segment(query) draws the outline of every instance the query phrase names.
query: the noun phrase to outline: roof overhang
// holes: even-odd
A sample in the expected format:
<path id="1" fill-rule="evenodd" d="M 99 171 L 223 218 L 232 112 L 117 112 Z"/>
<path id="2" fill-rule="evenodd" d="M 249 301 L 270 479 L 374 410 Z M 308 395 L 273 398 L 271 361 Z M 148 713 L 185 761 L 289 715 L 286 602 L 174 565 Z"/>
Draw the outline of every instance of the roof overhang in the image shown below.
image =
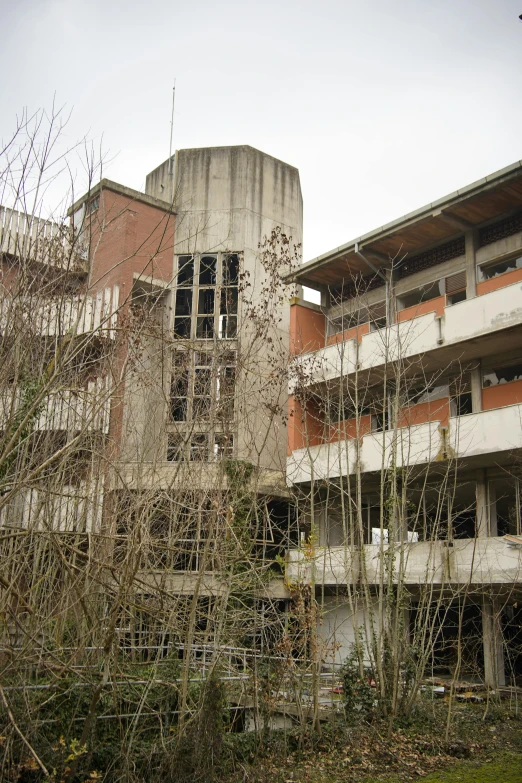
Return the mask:
<path id="1" fill-rule="evenodd" d="M 355 239 L 302 265 L 297 271 L 285 277 L 285 283 L 295 282 L 312 288 L 321 289 L 337 285 L 344 279 L 359 273 L 365 275 L 371 273 L 372 268 L 381 269 L 390 268 L 391 262 L 452 239 L 496 219 L 502 215 L 522 208 L 522 160 L 499 171 Z M 363 254 L 366 260 L 357 251 Z"/>

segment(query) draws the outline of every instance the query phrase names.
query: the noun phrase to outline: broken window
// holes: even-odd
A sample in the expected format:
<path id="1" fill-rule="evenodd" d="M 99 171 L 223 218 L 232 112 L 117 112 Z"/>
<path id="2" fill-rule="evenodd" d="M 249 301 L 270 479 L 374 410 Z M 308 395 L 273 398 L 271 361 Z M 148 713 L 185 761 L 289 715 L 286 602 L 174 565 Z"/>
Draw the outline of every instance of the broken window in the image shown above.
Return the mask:
<path id="1" fill-rule="evenodd" d="M 231 253 L 229 254 L 225 254 L 223 258 L 223 286 L 237 286 L 239 281 L 239 255 L 236 253 Z"/>
<path id="2" fill-rule="evenodd" d="M 522 511 L 521 484 L 519 479 L 514 477 L 490 480 L 488 485 L 490 516 L 490 534 L 499 536 L 510 535 L 522 535 Z"/>
<path id="3" fill-rule="evenodd" d="M 444 279 L 440 279 L 433 282 L 415 289 L 400 296 L 399 298 L 401 309 L 405 309 L 433 299 L 443 295 L 445 291 L 445 283 Z"/>
<path id="4" fill-rule="evenodd" d="M 207 420 L 210 416 L 212 397 L 212 381 L 213 379 L 211 367 L 196 367 L 194 373 L 193 411 L 193 420 L 202 419 Z"/>
<path id="5" fill-rule="evenodd" d="M 175 434 L 168 434 L 167 451 L 167 461 L 178 462 L 183 460 L 184 452 L 184 438 L 182 434 L 175 433 Z"/>
<path id="6" fill-rule="evenodd" d="M 506 366 L 489 370 L 483 374 L 483 388 L 509 383 L 513 381 L 522 380 L 522 362 L 518 360 Z"/>
<path id="7" fill-rule="evenodd" d="M 414 405 L 439 400 L 449 396 L 449 386 L 447 382 L 441 381 L 434 385 L 423 384 L 415 385 L 405 391 L 404 396 L 404 400 L 400 405 Z"/>
<path id="8" fill-rule="evenodd" d="M 231 459 L 233 456 L 233 435 L 223 433 L 219 433 L 214 436 L 214 443 L 213 454 L 216 461 L 223 459 Z"/>
<path id="9" fill-rule="evenodd" d="M 208 435 L 205 433 L 199 433 L 192 436 L 190 440 L 190 461 L 196 462 L 201 461 L 208 461 L 209 457 L 208 448 Z"/>
<path id="10" fill-rule="evenodd" d="M 499 276 L 507 272 L 522 268 L 522 256 L 514 257 L 508 260 L 499 261 L 480 267 L 480 271 L 482 280 L 488 280 Z"/>
<path id="11" fill-rule="evenodd" d="M 237 335 L 237 316 L 221 315 L 219 317 L 219 337 L 222 339 L 234 339 Z"/>
<path id="12" fill-rule="evenodd" d="M 183 255 L 178 257 L 178 265 L 177 286 L 192 286 L 194 275 L 194 257 L 190 255 Z"/>
<path id="13" fill-rule="evenodd" d="M 471 389 L 471 380 L 469 375 L 465 374 L 452 380 L 449 387 L 450 393 L 450 414 L 452 417 L 469 415 L 473 412 Z"/>
<path id="14" fill-rule="evenodd" d="M 233 417 L 234 407 L 236 376 L 236 354 L 232 350 L 222 355 L 218 370 L 216 394 L 217 408 L 217 413 L 219 418 L 228 420 Z"/>
<path id="15" fill-rule="evenodd" d="M 217 255 L 204 255 L 200 257 L 199 278 L 199 286 L 214 286 L 216 283 Z"/>
<path id="16" fill-rule="evenodd" d="M 172 421 L 182 422 L 187 420 L 188 410 L 187 402 L 189 381 L 189 355 L 185 352 L 178 352 L 174 355 L 173 364 L 173 372 L 171 380 L 170 408 Z"/>

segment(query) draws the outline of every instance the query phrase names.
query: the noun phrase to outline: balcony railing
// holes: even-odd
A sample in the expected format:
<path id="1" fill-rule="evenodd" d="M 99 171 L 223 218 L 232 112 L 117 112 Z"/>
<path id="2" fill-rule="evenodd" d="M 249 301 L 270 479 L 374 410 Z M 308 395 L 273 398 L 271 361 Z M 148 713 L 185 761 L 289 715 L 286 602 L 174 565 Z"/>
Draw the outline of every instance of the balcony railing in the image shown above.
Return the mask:
<path id="1" fill-rule="evenodd" d="M 426 464 L 452 458 L 470 458 L 514 450 L 522 448 L 522 403 L 463 416 L 450 418 L 448 426 L 443 428 L 438 420 L 382 432 L 369 433 L 360 439 L 343 440 L 293 451 L 287 460 L 287 484 L 307 482 L 312 479 L 325 480 L 360 472 L 376 472 L 386 468 Z"/>
<path id="2" fill-rule="evenodd" d="M 293 361 L 294 370 L 288 393 L 293 394 L 298 381 L 307 386 L 381 366 L 386 363 L 418 356 L 441 347 L 455 345 L 497 332 L 522 323 L 522 284 L 519 282 L 445 308 L 442 316 L 430 312 L 392 326 L 363 335 L 359 342 L 355 339 L 346 340 L 311 353 L 298 356 Z"/>
<path id="3" fill-rule="evenodd" d="M 86 270 L 86 254 L 77 242 L 73 242 L 72 228 L 67 225 L 44 219 L 15 210 L 0 206 L 0 252 L 31 262 L 40 263 L 75 272 Z"/>
<path id="4" fill-rule="evenodd" d="M 431 541 L 377 545 L 366 545 L 358 549 L 340 546 L 329 548 L 290 550 L 287 557 L 286 580 L 291 583 L 312 583 L 328 585 L 344 585 L 358 583 L 362 577 L 367 584 L 387 584 L 390 574 L 394 583 L 402 582 L 407 585 L 496 584 L 511 584 L 522 581 L 522 547 L 512 547 L 504 537 L 493 538 L 489 537 L 452 541 Z M 390 563 L 389 548 L 394 549 L 394 558 Z"/>

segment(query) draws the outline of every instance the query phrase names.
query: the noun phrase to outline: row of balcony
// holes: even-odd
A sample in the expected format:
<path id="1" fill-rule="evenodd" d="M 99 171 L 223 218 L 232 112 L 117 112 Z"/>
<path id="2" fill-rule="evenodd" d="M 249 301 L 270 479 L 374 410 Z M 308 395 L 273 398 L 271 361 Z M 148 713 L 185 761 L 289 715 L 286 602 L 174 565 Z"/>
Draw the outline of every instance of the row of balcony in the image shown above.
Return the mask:
<path id="1" fill-rule="evenodd" d="M 393 467 L 420 465 L 452 458 L 470 458 L 522 449 L 522 403 L 462 416 L 449 417 L 447 425 L 442 426 L 440 421 L 431 421 L 381 432 L 370 432 L 359 438 L 350 438 L 297 449 L 292 452 L 287 459 L 287 485 L 318 480 L 326 480 L 362 472 L 375 472 Z"/>
<path id="2" fill-rule="evenodd" d="M 108 378 L 102 377 L 87 383 L 86 388 L 74 390 L 67 389 L 52 393 L 46 398 L 41 410 L 34 424 L 34 430 L 67 431 L 71 432 L 96 431 L 107 434 L 109 430 L 110 414 L 110 390 Z M 20 396 L 20 390 L 14 389 L 0 394 L 0 428 L 4 429 L 16 410 Z"/>
<path id="3" fill-rule="evenodd" d="M 522 536 L 519 544 L 503 537 L 490 537 L 452 541 L 430 541 L 364 545 L 358 549 L 345 546 L 295 549 L 288 551 L 286 575 L 287 582 L 338 586 L 362 583 L 371 584 L 387 584 L 390 576 L 394 584 L 441 586 L 448 585 L 513 584 L 522 580 Z M 390 548 L 394 549 L 394 557 L 390 557 Z"/>
<path id="4" fill-rule="evenodd" d="M 0 300 L 0 328 L 3 334 L 10 334 L 13 329 L 27 329 L 27 334 L 53 337 L 73 333 L 79 335 L 94 332 L 114 340 L 121 287 L 117 285 L 99 290 L 95 296 L 65 296 L 54 299 L 45 299 L 36 297 L 23 299 L 15 297 L 7 296 Z"/>
<path id="5" fill-rule="evenodd" d="M 311 385 L 331 380 L 354 373 L 372 369 L 397 360 L 416 357 L 445 346 L 454 346 L 522 324 L 522 283 L 518 281 L 509 285 L 440 309 L 436 301 L 424 303 L 409 314 L 409 319 L 372 332 L 352 334 L 344 333 L 340 342 L 294 357 L 288 393 L 293 394 L 297 385 Z"/>

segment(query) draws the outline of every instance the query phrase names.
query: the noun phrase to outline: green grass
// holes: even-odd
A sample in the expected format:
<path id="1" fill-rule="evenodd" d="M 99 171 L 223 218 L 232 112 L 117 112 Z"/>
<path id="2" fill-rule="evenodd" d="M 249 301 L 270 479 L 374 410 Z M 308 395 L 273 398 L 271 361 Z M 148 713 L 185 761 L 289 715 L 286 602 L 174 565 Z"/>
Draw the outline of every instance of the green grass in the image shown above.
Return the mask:
<path id="1" fill-rule="evenodd" d="M 522 754 L 502 753 L 493 761 L 479 763 L 468 761 L 461 761 L 453 766 L 439 772 L 433 773 L 418 779 L 430 783 L 522 783 Z M 395 776 L 380 779 L 380 783 L 403 783 L 404 778 Z M 367 779 L 365 783 L 378 783 Z"/>

